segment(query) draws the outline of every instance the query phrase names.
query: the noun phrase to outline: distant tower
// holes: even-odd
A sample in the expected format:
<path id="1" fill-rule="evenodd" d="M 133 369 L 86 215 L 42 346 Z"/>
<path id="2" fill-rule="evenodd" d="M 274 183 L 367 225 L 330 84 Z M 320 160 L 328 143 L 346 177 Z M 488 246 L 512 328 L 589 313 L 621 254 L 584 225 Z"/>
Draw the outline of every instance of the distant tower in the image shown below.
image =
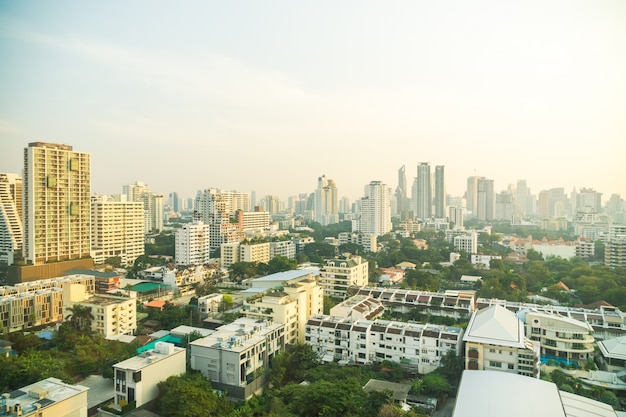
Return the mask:
<path id="1" fill-rule="evenodd" d="M 172 210 L 172 211 L 177 213 L 181 211 L 178 194 L 175 192 L 173 192 L 169 194 L 169 204 Z"/>
<path id="2" fill-rule="evenodd" d="M 446 193 L 444 171 L 444 165 L 440 165 L 435 167 L 434 194 L 434 198 L 435 218 L 441 219 L 446 217 L 445 205 Z"/>
<path id="3" fill-rule="evenodd" d="M 416 215 L 417 219 L 430 219 L 432 216 L 432 195 L 431 180 L 430 163 L 421 163 L 418 165 L 417 176 Z"/>
<path id="4" fill-rule="evenodd" d="M 477 216 L 477 204 L 478 180 L 483 177 L 474 176 L 470 176 L 467 180 L 467 186 L 465 195 L 466 203 L 466 209 L 471 212 L 473 216 Z"/>
<path id="5" fill-rule="evenodd" d="M 318 178 L 318 185 L 315 194 L 315 206 L 314 210 L 315 214 L 315 221 L 324 226 L 335 223 L 338 223 L 339 219 L 338 214 L 338 190 L 334 181 L 325 177 L 325 174 Z"/>
<path id="6" fill-rule="evenodd" d="M 30 143 L 24 150 L 23 212 L 24 230 L 24 246 L 23 255 L 28 264 L 39 265 L 45 263 L 86 258 L 90 256 L 90 199 L 91 195 L 90 178 L 90 154 L 73 151 L 72 147 L 67 145 L 39 142 Z"/>
<path id="7" fill-rule="evenodd" d="M 407 220 L 408 216 L 407 213 L 409 209 L 408 204 L 408 189 L 405 166 L 403 165 L 398 171 L 398 186 L 395 193 L 396 200 L 397 214 L 401 220 Z"/>
<path id="8" fill-rule="evenodd" d="M 364 196 L 360 201 L 360 208 L 361 216 L 359 220 L 353 223 L 353 231 L 359 231 L 365 234 L 380 236 L 392 231 L 392 227 L 390 211 L 390 192 L 386 185 L 380 181 L 371 181 L 364 189 Z"/>
<path id="9" fill-rule="evenodd" d="M 494 219 L 495 215 L 495 199 L 494 182 L 493 180 L 482 177 L 478 179 L 477 186 L 477 190 L 476 215 L 479 220 L 490 221 Z"/>

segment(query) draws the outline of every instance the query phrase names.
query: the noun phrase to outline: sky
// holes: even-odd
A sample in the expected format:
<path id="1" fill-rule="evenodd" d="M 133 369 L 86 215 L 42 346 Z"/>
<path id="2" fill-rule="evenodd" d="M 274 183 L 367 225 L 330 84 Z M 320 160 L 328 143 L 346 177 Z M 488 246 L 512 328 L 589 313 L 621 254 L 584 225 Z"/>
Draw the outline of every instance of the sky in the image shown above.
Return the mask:
<path id="1" fill-rule="evenodd" d="M 314 191 L 321 174 L 335 181 L 341 195 L 357 200 L 368 182 L 379 179 L 394 189 L 397 185 L 397 170 L 405 164 L 410 185 L 421 161 L 445 166 L 447 192 L 455 197 L 464 194 L 467 176 L 478 175 L 494 179 L 496 192 L 524 178 L 533 193 L 556 187 L 597 189 L 606 200 L 614 192 L 626 196 L 626 0 L 603 0 L 343 1 L 159 1 L 0 1 L 0 172 L 22 172 L 24 147 L 35 141 L 62 143 L 91 154 L 93 194 L 120 194 L 123 185 L 143 180 L 155 192 L 191 197 L 200 189 L 211 188 L 276 195 L 281 198 Z"/>

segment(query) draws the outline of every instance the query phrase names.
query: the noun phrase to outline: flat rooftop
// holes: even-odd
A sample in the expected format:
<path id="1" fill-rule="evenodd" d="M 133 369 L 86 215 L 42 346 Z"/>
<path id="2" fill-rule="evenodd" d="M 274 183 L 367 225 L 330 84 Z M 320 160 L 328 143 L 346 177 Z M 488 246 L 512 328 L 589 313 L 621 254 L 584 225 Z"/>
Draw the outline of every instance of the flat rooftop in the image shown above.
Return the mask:
<path id="1" fill-rule="evenodd" d="M 81 385 L 72 385 L 64 383 L 59 379 L 50 377 L 19 389 L 8 393 L 10 395 L 7 401 L 7 405 L 13 407 L 18 404 L 21 406 L 23 416 L 34 412 L 38 404 L 42 409 L 56 403 L 61 402 L 80 394 L 88 392 L 89 388 Z"/>

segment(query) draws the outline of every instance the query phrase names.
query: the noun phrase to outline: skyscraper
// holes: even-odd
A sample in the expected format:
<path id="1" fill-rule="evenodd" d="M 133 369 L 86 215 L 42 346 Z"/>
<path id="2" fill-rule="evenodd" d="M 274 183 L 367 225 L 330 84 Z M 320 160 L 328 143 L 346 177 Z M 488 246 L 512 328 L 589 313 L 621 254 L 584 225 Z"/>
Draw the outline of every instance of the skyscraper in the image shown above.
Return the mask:
<path id="1" fill-rule="evenodd" d="M 446 197 L 446 193 L 444 171 L 444 165 L 439 165 L 435 167 L 434 192 L 434 198 L 435 218 L 441 219 L 446 217 L 445 203 Z"/>
<path id="2" fill-rule="evenodd" d="M 431 179 L 430 164 L 425 162 L 418 165 L 417 176 L 417 188 L 416 190 L 417 194 L 415 199 L 416 205 L 416 217 L 419 219 L 430 219 L 432 216 L 432 196 Z"/>
<path id="3" fill-rule="evenodd" d="M 392 231 L 392 227 L 390 211 L 390 200 L 389 196 L 390 192 L 386 185 L 380 181 L 371 181 L 364 189 L 364 196 L 360 201 L 360 218 L 353 222 L 353 231 L 359 231 L 365 234 L 380 236 Z"/>
<path id="4" fill-rule="evenodd" d="M 318 185 L 315 194 L 315 221 L 324 226 L 339 222 L 338 209 L 338 190 L 334 181 L 325 177 L 325 174 L 318 178 Z"/>
<path id="5" fill-rule="evenodd" d="M 398 185 L 396 189 L 395 195 L 396 199 L 396 206 L 397 214 L 401 220 L 407 220 L 408 218 L 409 205 L 408 202 L 408 186 L 407 182 L 405 166 L 403 165 L 398 171 Z"/>
<path id="6" fill-rule="evenodd" d="M 24 244 L 23 256 L 28 264 L 37 265 L 52 262 L 85 258 L 90 256 L 90 154 L 81 152 L 75 152 L 70 145 L 34 142 L 24 149 L 24 180 L 23 184 Z"/>
<path id="7" fill-rule="evenodd" d="M 484 177 L 474 176 L 470 176 L 467 180 L 467 186 L 465 195 L 466 203 L 466 209 L 470 212 L 475 216 L 477 215 L 477 204 L 478 180 Z"/>
<path id="8" fill-rule="evenodd" d="M 476 215 L 479 220 L 488 221 L 493 220 L 495 216 L 495 200 L 494 181 L 483 177 L 480 177 L 477 182 L 477 188 Z"/>
<path id="9" fill-rule="evenodd" d="M 22 178 L 16 174 L 0 173 L 0 262 L 4 262 L 9 265 L 13 264 L 16 252 L 22 249 L 23 239 L 23 232 L 21 215 L 22 211 Z"/>

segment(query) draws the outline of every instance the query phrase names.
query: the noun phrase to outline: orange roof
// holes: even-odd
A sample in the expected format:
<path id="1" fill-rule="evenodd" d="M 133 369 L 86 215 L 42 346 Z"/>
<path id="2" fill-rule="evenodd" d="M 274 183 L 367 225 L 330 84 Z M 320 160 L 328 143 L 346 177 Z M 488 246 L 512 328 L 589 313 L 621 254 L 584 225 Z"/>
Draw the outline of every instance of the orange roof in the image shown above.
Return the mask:
<path id="1" fill-rule="evenodd" d="M 163 307 L 166 303 L 166 301 L 162 300 L 153 300 L 145 304 L 146 307 L 163 308 Z"/>
<path id="2" fill-rule="evenodd" d="M 563 289 L 564 290 L 569 292 L 570 290 L 568 286 L 561 281 L 560 281 L 555 285 L 557 285 Z"/>

